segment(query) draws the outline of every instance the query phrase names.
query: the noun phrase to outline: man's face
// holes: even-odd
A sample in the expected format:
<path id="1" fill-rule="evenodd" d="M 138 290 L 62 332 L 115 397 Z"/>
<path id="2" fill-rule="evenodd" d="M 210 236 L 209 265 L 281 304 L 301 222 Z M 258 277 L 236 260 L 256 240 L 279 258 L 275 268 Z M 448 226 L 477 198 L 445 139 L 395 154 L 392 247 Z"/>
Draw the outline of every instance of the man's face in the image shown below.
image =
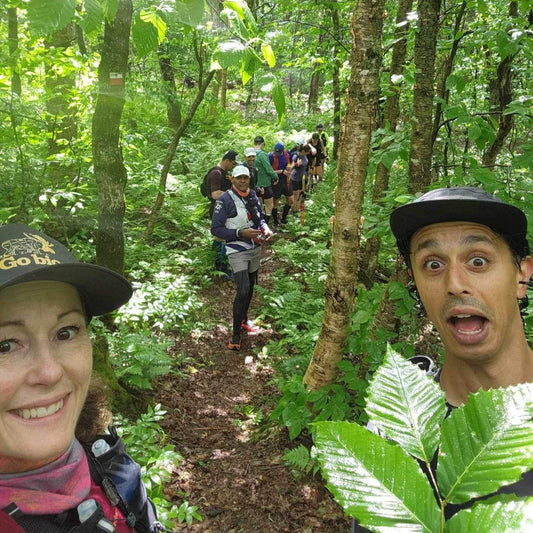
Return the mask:
<path id="1" fill-rule="evenodd" d="M 237 165 L 237 161 L 235 160 L 224 159 L 223 161 L 224 165 L 224 170 L 229 171 L 231 171 Z"/>
<path id="2" fill-rule="evenodd" d="M 245 160 L 248 166 L 251 167 L 252 167 L 255 161 L 256 157 L 256 155 L 251 155 L 246 157 L 245 156 Z"/>
<path id="3" fill-rule="evenodd" d="M 239 175 L 241 176 L 233 176 L 232 180 L 233 186 L 234 184 L 235 188 L 241 192 L 246 193 L 249 189 L 249 182 L 250 180 L 249 176 L 243 175 Z"/>
<path id="4" fill-rule="evenodd" d="M 445 346 L 446 354 L 471 362 L 483 364 L 493 360 L 512 347 L 522 329 L 516 298 L 524 296 L 526 288 L 518 282 L 529 278 L 532 272 L 532 259 L 528 258 L 522 262 L 522 269 L 518 270 L 506 242 L 486 226 L 468 222 L 450 222 L 430 225 L 416 232 L 410 243 L 410 260 L 413 277 L 429 317 L 439 332 Z"/>

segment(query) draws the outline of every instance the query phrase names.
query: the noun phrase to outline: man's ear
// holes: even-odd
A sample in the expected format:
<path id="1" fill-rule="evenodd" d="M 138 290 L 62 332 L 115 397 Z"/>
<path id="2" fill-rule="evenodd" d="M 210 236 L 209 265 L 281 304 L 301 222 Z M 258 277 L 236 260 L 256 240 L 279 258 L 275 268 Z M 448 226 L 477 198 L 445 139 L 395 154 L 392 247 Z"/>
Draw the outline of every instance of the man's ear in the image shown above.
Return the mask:
<path id="1" fill-rule="evenodd" d="M 533 259 L 531 256 L 527 256 L 521 261 L 520 268 L 520 282 L 518 286 L 518 290 L 517 297 L 520 298 L 524 297 L 527 294 L 528 284 L 530 280 L 533 275 Z"/>

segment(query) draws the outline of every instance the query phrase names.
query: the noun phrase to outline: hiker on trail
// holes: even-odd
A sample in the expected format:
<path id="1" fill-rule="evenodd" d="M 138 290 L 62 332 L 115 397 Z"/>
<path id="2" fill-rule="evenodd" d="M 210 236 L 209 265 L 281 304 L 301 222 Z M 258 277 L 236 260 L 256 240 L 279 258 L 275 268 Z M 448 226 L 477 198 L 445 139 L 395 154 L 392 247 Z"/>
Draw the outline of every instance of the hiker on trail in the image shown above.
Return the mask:
<path id="1" fill-rule="evenodd" d="M 228 175 L 238 163 L 237 158 L 238 153 L 233 150 L 228 150 L 223 156 L 219 163 L 209 171 L 207 179 L 209 184 L 211 205 L 210 206 L 209 214 L 211 219 L 213 212 L 215 203 L 219 196 L 225 191 L 231 188 L 231 180 Z"/>
<path id="2" fill-rule="evenodd" d="M 391 227 L 411 279 L 411 291 L 417 301 L 418 310 L 428 316 L 442 339 L 445 353 L 443 367 L 437 370 L 429 357 L 419 356 L 413 360 L 436 378 L 444 392 L 450 410 L 465 403 L 470 393 L 533 382 L 533 351 L 528 345 L 523 325 L 523 317 L 528 305 L 527 291 L 533 271 L 527 238 L 527 219 L 522 211 L 479 188 L 471 187 L 453 187 L 433 190 L 393 211 L 390 218 Z M 518 482 L 500 489 L 498 493 L 514 493 L 523 496 L 533 496 L 533 471 L 528 471 Z M 461 505 L 447 505 L 448 518 L 461 509 L 473 505 L 471 501 Z M 360 527 L 356 531 L 368 531 Z"/>
<path id="3" fill-rule="evenodd" d="M 310 146 L 306 144 L 302 144 L 298 147 L 298 151 L 292 157 L 292 166 L 290 176 L 291 185 L 294 193 L 294 197 L 291 212 L 296 213 L 300 207 L 300 203 L 304 200 L 307 188 L 306 179 L 306 172 L 308 164 L 308 158 L 311 151 Z"/>
<path id="4" fill-rule="evenodd" d="M 264 151 L 265 141 L 262 136 L 256 136 L 254 140 L 254 146 L 256 150 L 256 155 L 255 166 L 257 170 L 257 188 L 264 190 L 260 197 L 264 207 L 264 213 L 265 221 L 269 223 L 273 207 L 273 193 L 272 188 L 273 184 L 277 183 L 279 178 L 272 168 L 267 153 Z"/>
<path id="5" fill-rule="evenodd" d="M 255 167 L 256 151 L 254 147 L 249 147 L 244 150 L 244 156 L 245 160 L 243 164 L 247 167 L 250 173 L 250 189 L 256 190 L 256 194 L 260 195 L 258 190 L 257 192 L 257 170 Z M 262 189 L 260 193 L 264 192 Z"/>
<path id="6" fill-rule="evenodd" d="M 210 170 L 207 176 L 209 190 L 210 190 L 210 202 L 209 216 L 212 218 L 216 200 L 227 190 L 231 188 L 231 180 L 227 175 L 237 164 L 237 153 L 233 150 L 228 150 L 223 156 L 220 162 Z M 215 270 L 224 273 L 226 279 L 233 280 L 233 274 L 229 266 L 224 242 L 218 239 L 214 239 L 212 246 L 215 251 Z"/>
<path id="7" fill-rule="evenodd" d="M 323 124 L 319 123 L 316 127 L 316 131 L 318 134 L 324 148 L 324 160 L 328 160 L 328 141 L 326 133 L 324 132 L 324 128 Z"/>
<path id="8" fill-rule="evenodd" d="M 311 149 L 312 156 L 309 159 L 309 174 L 310 178 L 309 180 L 311 188 L 319 182 L 322 181 L 323 173 L 323 163 L 326 157 L 325 153 L 326 149 L 318 133 L 314 132 L 308 142 Z"/>
<path id="9" fill-rule="evenodd" d="M 289 153 L 281 142 L 275 144 L 273 152 L 269 153 L 269 160 L 274 171 L 278 174 L 279 180 L 272 188 L 273 192 L 273 203 L 272 216 L 275 227 L 281 223 L 278 216 L 278 207 L 281 196 L 285 195 L 285 202 L 281 222 L 284 225 L 287 221 L 287 216 L 291 208 L 294 198 L 293 192 L 290 179 L 291 157 Z"/>
<path id="10" fill-rule="evenodd" d="M 260 262 L 260 252 L 262 239 L 269 239 L 273 234 L 264 219 L 260 204 L 255 192 L 249 188 L 250 177 L 248 167 L 240 165 L 233 170 L 232 188 L 220 196 L 217 200 L 212 220 L 211 231 L 214 236 L 225 240 L 229 262 L 233 270 L 236 292 L 233 304 L 233 326 L 232 337 L 226 346 L 232 350 L 241 350 L 241 331 L 252 332 L 257 330 L 248 319 L 248 312 L 257 278 Z"/>
<path id="11" fill-rule="evenodd" d="M 155 508 L 146 496 L 140 468 L 125 451 L 123 443 L 112 426 L 106 431 L 111 416 L 107 409 L 106 390 L 92 379 L 93 350 L 89 325 L 92 317 L 109 313 L 126 303 L 132 295 L 131 284 L 116 272 L 96 265 L 79 262 L 64 245 L 32 227 L 16 224 L 0 226 L 0 247 L 3 251 L 4 268 L 0 269 L 0 458 L 0 531 L 8 533 L 100 533 L 104 531 L 120 533 L 156 533 L 164 529 L 155 516 Z"/>

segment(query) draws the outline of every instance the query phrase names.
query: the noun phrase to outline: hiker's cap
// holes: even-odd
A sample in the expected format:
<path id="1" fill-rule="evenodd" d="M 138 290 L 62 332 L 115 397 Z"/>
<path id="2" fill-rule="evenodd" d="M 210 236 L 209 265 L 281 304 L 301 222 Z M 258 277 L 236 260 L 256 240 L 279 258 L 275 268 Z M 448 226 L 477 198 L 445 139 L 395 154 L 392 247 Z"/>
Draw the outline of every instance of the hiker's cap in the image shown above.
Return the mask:
<path id="1" fill-rule="evenodd" d="M 256 136 L 254 140 L 254 144 L 264 144 L 265 142 L 264 138 L 263 137 L 258 135 L 259 136 Z"/>
<path id="2" fill-rule="evenodd" d="M 0 290 L 8 286 L 31 281 L 56 281 L 68 283 L 77 288 L 88 316 L 98 316 L 117 309 L 129 300 L 132 294 L 132 288 L 129 282 L 116 272 L 101 266 L 80 262 L 64 245 L 41 232 L 26 225 L 10 224 L 0 226 Z"/>
<path id="3" fill-rule="evenodd" d="M 228 160 L 237 162 L 237 152 L 233 150 L 229 150 L 223 155 L 222 159 L 224 160 Z"/>
<path id="4" fill-rule="evenodd" d="M 320 124 L 317 124 L 316 129 L 318 130 L 322 130 L 324 128 L 322 124 L 318 123 Z"/>
<path id="5" fill-rule="evenodd" d="M 245 157 L 256 156 L 256 152 L 255 148 L 251 147 L 250 148 L 246 148 L 244 151 L 244 155 Z"/>
<path id="6" fill-rule="evenodd" d="M 245 176 L 250 177 L 250 173 L 248 167 L 243 165 L 238 165 L 233 169 L 232 174 L 233 178 L 241 176 Z"/>
<path id="7" fill-rule="evenodd" d="M 275 144 L 274 149 L 274 153 L 278 155 L 281 155 L 283 152 L 284 148 L 284 144 L 280 142 L 279 142 Z"/>
<path id="8" fill-rule="evenodd" d="M 390 217 L 390 225 L 399 249 L 407 260 L 409 252 L 409 243 L 413 235 L 420 229 L 426 226 L 437 223 L 458 221 L 472 222 L 487 226 L 496 233 L 506 236 L 513 251 L 522 256 L 529 254 L 529 248 L 527 240 L 527 220 L 525 214 L 518 208 L 505 202 L 480 188 L 472 187 L 453 187 L 435 189 L 404 205 L 394 210 Z"/>

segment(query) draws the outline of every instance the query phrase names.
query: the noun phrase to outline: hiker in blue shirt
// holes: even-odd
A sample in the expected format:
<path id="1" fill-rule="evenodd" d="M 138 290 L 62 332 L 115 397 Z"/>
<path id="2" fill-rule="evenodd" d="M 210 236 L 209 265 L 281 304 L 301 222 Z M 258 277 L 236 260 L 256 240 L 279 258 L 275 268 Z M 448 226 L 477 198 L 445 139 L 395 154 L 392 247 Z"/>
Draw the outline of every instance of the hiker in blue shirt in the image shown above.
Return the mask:
<path id="1" fill-rule="evenodd" d="M 226 347 L 231 350 L 241 350 L 241 334 L 243 330 L 249 333 L 255 332 L 256 328 L 249 322 L 248 311 L 257 279 L 260 262 L 260 248 L 263 239 L 268 239 L 273 235 L 265 220 L 256 194 L 249 186 L 250 177 L 248 167 L 239 164 L 233 171 L 232 188 L 221 195 L 217 200 L 212 220 L 211 233 L 216 237 L 225 241 L 229 264 L 233 269 L 236 292 L 233 304 L 233 321 L 232 336 Z"/>

